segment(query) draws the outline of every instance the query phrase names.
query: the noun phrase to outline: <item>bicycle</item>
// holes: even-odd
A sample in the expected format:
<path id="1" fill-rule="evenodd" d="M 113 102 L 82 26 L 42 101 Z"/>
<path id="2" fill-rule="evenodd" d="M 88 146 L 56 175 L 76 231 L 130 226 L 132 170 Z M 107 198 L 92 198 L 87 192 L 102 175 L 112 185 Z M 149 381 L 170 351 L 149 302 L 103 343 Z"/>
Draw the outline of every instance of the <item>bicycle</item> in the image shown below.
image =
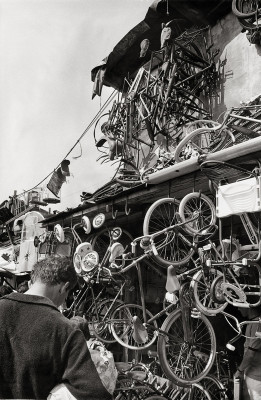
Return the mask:
<path id="1" fill-rule="evenodd" d="M 107 142 L 109 149 L 102 154 L 103 162 L 109 158 L 123 165 L 116 177 L 116 181 L 126 187 L 133 186 L 141 182 L 141 174 L 154 166 L 155 158 L 153 154 L 162 144 L 167 153 L 175 150 L 177 138 L 183 134 L 183 125 L 187 122 L 193 121 L 203 116 L 208 117 L 209 113 L 200 97 L 201 92 L 204 91 L 206 96 L 210 93 L 216 75 L 214 57 L 206 48 L 206 44 L 204 40 L 204 35 L 207 28 L 191 31 L 187 31 L 172 41 L 169 49 L 165 48 L 158 51 L 152 52 L 148 71 L 145 67 L 140 68 L 128 90 L 125 99 L 113 106 L 108 118 L 108 123 L 104 125 L 107 131 L 100 141 L 95 144 L 99 148 Z M 157 68 L 157 77 L 154 72 Z M 198 42 L 202 42 L 200 47 Z"/>
<path id="2" fill-rule="evenodd" d="M 147 375 L 147 373 L 142 371 L 130 369 L 119 376 L 118 387 L 116 387 L 115 400 L 132 399 L 157 400 L 210 400 L 211 398 L 207 390 L 200 384 L 194 383 L 186 387 L 178 387 L 170 381 L 168 379 L 153 375 Z"/>
<path id="3" fill-rule="evenodd" d="M 80 277 L 85 280 L 83 284 L 79 283 L 79 288 L 75 293 L 71 305 L 62 311 L 67 318 L 77 315 L 81 315 L 88 321 L 89 325 L 90 333 L 105 343 L 113 343 L 116 341 L 112 335 L 107 321 L 115 308 L 123 303 L 122 296 L 125 283 L 123 280 L 117 280 L 112 277 L 109 270 L 97 266 Z M 111 287 L 109 297 L 107 291 Z M 91 257 L 92 252 L 88 253 Z M 96 285 L 98 290 L 95 290 Z"/>
<path id="4" fill-rule="evenodd" d="M 152 256 L 155 261 L 165 268 L 172 264 L 180 268 L 188 263 L 195 252 L 195 248 L 192 235 L 186 228 L 186 225 L 190 222 L 181 223 L 178 213 L 179 201 L 174 198 L 162 198 L 153 203 L 146 212 L 143 225 L 143 232 L 145 237 L 148 237 L 154 250 Z M 197 216 L 195 216 L 192 220 L 196 220 Z"/>
<path id="5" fill-rule="evenodd" d="M 166 310 L 173 307 L 172 303 L 154 316 L 147 310 L 144 299 L 143 288 L 140 266 L 137 263 L 147 255 L 145 254 L 121 269 L 122 274 L 136 264 L 138 273 L 139 289 L 141 297 L 141 305 L 133 304 L 125 304 L 116 308 L 111 317 L 111 331 L 116 340 L 123 346 L 133 350 L 141 350 L 149 347 L 155 342 L 158 336 L 158 351 L 160 363 L 164 372 L 168 378 L 174 380 L 178 385 L 185 386 L 190 383 L 199 381 L 203 375 L 207 374 L 214 360 L 213 355 L 213 350 L 215 350 L 215 336 L 212 326 L 205 316 L 191 311 L 191 307 L 186 304 L 183 300 L 182 288 L 179 296 L 181 308 L 175 310 L 168 315 L 160 330 L 157 326 L 156 320 L 165 314 Z M 175 288 L 177 283 L 174 273 L 168 273 L 166 288 Z"/>
<path id="6" fill-rule="evenodd" d="M 235 306 L 257 306 L 259 302 L 251 303 L 248 299 L 255 295 L 260 296 L 260 268 L 257 263 L 261 255 L 261 242 L 255 226 L 250 216 L 246 211 L 258 212 L 258 207 L 245 207 L 249 192 L 255 200 L 255 188 L 259 181 L 259 169 L 252 172 L 241 167 L 218 161 L 209 162 L 205 161 L 201 164 L 201 168 L 211 181 L 213 187 L 217 193 L 217 209 L 219 218 L 219 238 L 220 246 L 216 247 L 210 239 L 207 245 L 197 250 L 200 254 L 203 267 L 201 272 L 196 276 L 192 285 L 196 302 L 199 309 L 208 315 L 220 312 L 229 303 Z M 183 223 L 196 212 L 199 213 L 199 218 L 186 225 L 187 231 L 195 233 L 204 228 L 206 232 L 216 222 L 216 210 L 214 205 L 208 197 L 200 193 L 191 193 L 184 197 L 180 204 L 179 213 Z M 230 239 L 222 239 L 222 218 L 235 213 L 238 213 L 246 234 L 251 244 L 242 245 L 233 237 L 233 231 L 230 232 Z M 241 194 L 239 190 L 250 183 L 252 191 L 245 191 Z M 242 174 L 248 177 L 242 180 Z M 225 203 L 226 197 L 230 203 Z M 229 183 L 234 181 L 236 178 L 236 183 Z M 240 202 L 242 197 L 244 201 Z"/>
<path id="7" fill-rule="evenodd" d="M 261 109 L 261 105 L 256 103 L 260 101 L 260 95 L 258 97 L 247 104 L 243 105 L 240 107 L 233 107 L 226 113 L 222 123 L 218 123 L 215 121 L 202 119 L 192 123 L 192 126 L 195 126 L 194 130 L 181 140 L 179 144 L 177 145 L 175 153 L 175 160 L 177 163 L 190 158 L 204 155 L 209 153 L 213 153 L 245 141 L 254 138 L 261 136 L 260 129 L 261 120 L 256 118 L 260 117 Z"/>

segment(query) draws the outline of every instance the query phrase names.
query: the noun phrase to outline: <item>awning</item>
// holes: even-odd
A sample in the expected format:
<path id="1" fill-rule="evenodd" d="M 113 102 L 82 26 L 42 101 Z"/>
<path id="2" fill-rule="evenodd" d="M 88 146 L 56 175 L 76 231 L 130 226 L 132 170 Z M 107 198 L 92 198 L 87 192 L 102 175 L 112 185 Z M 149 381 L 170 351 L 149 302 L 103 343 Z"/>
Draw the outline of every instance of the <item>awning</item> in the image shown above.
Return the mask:
<path id="1" fill-rule="evenodd" d="M 231 11 L 231 6 L 232 0 L 155 0 L 149 8 L 143 20 L 124 36 L 109 55 L 103 60 L 101 64 L 92 69 L 91 74 L 91 78 L 94 83 L 93 97 L 101 94 L 102 85 L 112 87 L 120 91 L 124 91 L 124 79 L 130 77 L 146 62 L 150 60 L 150 52 L 147 52 L 145 57 L 140 58 L 140 44 L 144 39 L 148 39 L 150 43 L 149 51 L 156 51 L 160 49 L 160 36 L 162 27 L 161 23 L 167 23 L 173 20 L 173 24 L 177 30 L 177 35 L 183 32 L 192 25 L 200 27 L 213 24 L 224 15 Z"/>

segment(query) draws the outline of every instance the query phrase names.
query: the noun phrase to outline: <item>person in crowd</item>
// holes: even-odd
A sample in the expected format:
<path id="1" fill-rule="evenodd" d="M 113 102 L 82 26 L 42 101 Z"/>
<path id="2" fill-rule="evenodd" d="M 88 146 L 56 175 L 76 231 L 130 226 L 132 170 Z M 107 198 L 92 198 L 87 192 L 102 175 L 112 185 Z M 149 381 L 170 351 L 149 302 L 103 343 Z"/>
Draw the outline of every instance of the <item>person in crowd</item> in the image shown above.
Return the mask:
<path id="1" fill-rule="evenodd" d="M 235 377 L 240 379 L 244 381 L 243 388 L 243 400 L 260 400 L 261 398 L 261 338 L 255 336 L 256 332 L 261 331 L 261 325 L 254 323 L 249 323 L 247 325 L 245 334 L 246 338 L 244 346 L 244 353 L 243 358 L 236 372 Z M 239 309 L 242 315 L 250 321 L 258 321 L 261 317 L 261 306 L 257 306 L 249 309 L 241 308 Z"/>
<path id="2" fill-rule="evenodd" d="M 59 312 L 58 307 L 65 301 L 69 291 L 74 287 L 77 281 L 77 276 L 69 257 L 51 256 L 36 263 L 31 274 L 31 284 L 29 290 L 24 293 L 12 293 L 0 299 L 0 348 L 0 399 L 46 399 L 51 390 L 58 384 L 64 384 L 70 393 L 78 400 L 112 399 L 110 395 L 103 386 L 90 355 L 83 333 L 78 329 L 74 328 L 69 320 Z"/>

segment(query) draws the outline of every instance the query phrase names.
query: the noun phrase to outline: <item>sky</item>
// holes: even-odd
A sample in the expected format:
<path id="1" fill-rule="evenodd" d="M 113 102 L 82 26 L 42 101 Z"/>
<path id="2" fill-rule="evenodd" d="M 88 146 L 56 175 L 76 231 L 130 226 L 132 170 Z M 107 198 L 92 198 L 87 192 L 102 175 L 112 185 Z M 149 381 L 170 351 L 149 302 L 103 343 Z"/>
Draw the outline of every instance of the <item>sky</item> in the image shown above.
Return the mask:
<path id="1" fill-rule="evenodd" d="M 91 99 L 93 83 L 91 79 L 91 70 L 96 66 L 108 55 L 123 36 L 144 18 L 152 0 L 0 0 L 0 52 L 1 56 L 0 69 L 0 204 L 15 192 L 20 193 L 34 187 L 55 169 L 75 144 L 112 92 L 112 88 L 103 88 L 102 96 Z M 93 126 L 81 141 L 81 148 L 78 144 L 69 155 L 71 175 L 63 185 L 61 191 L 61 203 L 54 208 L 60 211 L 79 206 L 81 192 L 93 192 L 111 179 L 114 174 L 114 168 L 96 161 L 100 154 L 94 145 Z"/>

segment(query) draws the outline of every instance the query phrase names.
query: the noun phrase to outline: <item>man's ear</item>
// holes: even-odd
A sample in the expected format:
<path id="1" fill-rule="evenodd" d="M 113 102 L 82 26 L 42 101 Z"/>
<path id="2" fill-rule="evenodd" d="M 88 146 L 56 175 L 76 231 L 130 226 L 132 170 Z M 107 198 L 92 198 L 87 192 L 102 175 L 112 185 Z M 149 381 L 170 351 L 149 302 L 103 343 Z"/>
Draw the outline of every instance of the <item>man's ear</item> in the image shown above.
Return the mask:
<path id="1" fill-rule="evenodd" d="M 69 287 L 70 283 L 68 282 L 67 282 L 63 284 L 61 288 L 61 293 L 64 293 L 69 291 Z"/>

